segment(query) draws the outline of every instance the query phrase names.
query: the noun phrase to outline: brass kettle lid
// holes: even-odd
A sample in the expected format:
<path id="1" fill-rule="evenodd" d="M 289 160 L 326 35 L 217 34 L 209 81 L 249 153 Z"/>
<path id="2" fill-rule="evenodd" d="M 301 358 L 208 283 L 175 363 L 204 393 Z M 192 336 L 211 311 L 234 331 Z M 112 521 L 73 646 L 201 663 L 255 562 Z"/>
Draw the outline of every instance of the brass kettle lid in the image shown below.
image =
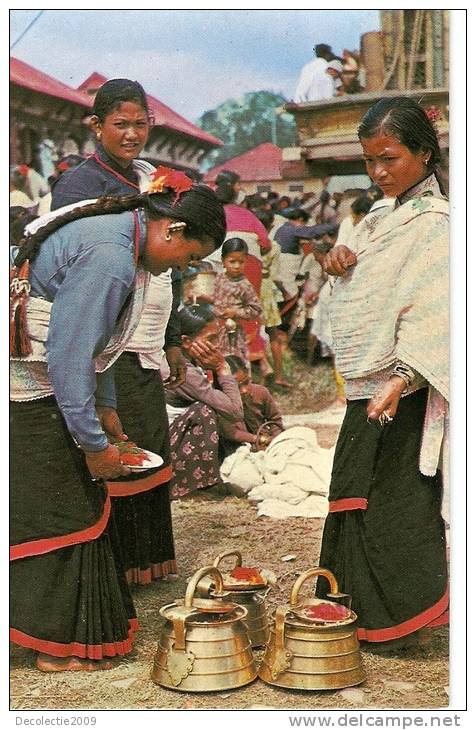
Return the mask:
<path id="1" fill-rule="evenodd" d="M 184 599 L 178 599 L 172 603 L 164 606 L 159 610 L 160 615 L 167 619 L 172 620 L 178 618 L 185 621 L 196 618 L 198 614 L 230 614 L 240 608 L 236 603 L 220 600 L 230 594 L 223 591 L 223 579 L 219 570 L 213 566 L 206 566 L 196 572 L 187 585 L 186 593 Z M 211 576 L 216 587 L 213 598 L 203 598 L 195 596 L 197 585 L 205 576 Z"/>
<path id="2" fill-rule="evenodd" d="M 352 610 L 341 604 L 331 601 L 317 599 L 307 599 L 303 601 L 297 606 L 291 606 L 291 617 L 296 616 L 299 620 L 316 625 L 344 625 L 352 622 L 356 620 L 357 616 Z"/>
<path id="3" fill-rule="evenodd" d="M 238 550 L 232 550 L 220 553 L 214 560 L 213 565 L 218 568 L 222 560 L 228 557 L 236 557 L 235 565 L 231 573 L 225 573 L 222 571 L 224 590 L 231 592 L 253 592 L 265 589 L 268 585 L 267 579 L 261 575 L 259 569 L 253 568 L 242 568 L 242 553 Z M 250 580 L 246 580 L 245 576 L 241 581 L 231 574 L 235 571 L 241 570 L 245 573 L 249 571 Z M 252 577 L 260 579 L 261 580 L 251 580 Z M 216 595 L 216 590 L 211 593 Z"/>
<path id="4" fill-rule="evenodd" d="M 322 568 L 313 568 L 306 571 L 299 576 L 292 587 L 289 604 L 277 608 L 275 613 L 281 623 L 300 624 L 298 625 L 329 627 L 350 624 L 357 620 L 357 615 L 348 607 L 338 602 L 341 598 L 351 599 L 347 594 L 340 593 L 336 578 L 329 570 Z M 299 596 L 300 589 L 306 580 L 319 576 L 325 577 L 330 585 L 330 592 L 326 595 L 337 600 L 329 600 L 314 598 L 303 598 Z"/>

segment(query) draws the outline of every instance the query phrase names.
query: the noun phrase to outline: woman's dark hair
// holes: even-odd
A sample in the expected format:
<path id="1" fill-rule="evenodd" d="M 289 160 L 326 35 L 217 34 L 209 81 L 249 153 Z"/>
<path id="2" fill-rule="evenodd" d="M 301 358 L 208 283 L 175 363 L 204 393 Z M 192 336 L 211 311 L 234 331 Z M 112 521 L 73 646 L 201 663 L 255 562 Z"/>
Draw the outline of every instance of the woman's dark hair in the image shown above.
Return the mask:
<path id="1" fill-rule="evenodd" d="M 355 215 L 366 215 L 370 210 L 374 202 L 367 194 L 363 194 L 365 195 L 360 196 L 353 201 L 351 205 L 351 209 Z"/>
<path id="2" fill-rule="evenodd" d="M 243 359 L 238 356 L 232 355 L 228 355 L 224 357 L 226 361 L 230 367 L 232 374 L 236 373 L 236 372 L 241 370 L 247 372 L 248 370 L 246 365 Z"/>
<path id="3" fill-rule="evenodd" d="M 97 91 L 93 107 L 92 114 L 98 117 L 102 123 L 106 116 L 120 104 L 124 102 L 134 102 L 140 105 L 149 116 L 149 112 L 147 98 L 144 90 L 140 83 L 127 79 L 120 78 L 107 81 Z"/>
<path id="4" fill-rule="evenodd" d="M 381 99 L 368 110 L 362 119 L 358 129 L 359 139 L 366 139 L 379 135 L 387 135 L 396 137 L 402 145 L 406 146 L 411 152 L 416 153 L 423 151 L 430 151 L 430 157 L 427 171 L 433 171 L 440 161 L 440 151 L 437 133 L 433 125 L 423 109 L 417 102 L 409 97 L 396 97 Z"/>
<path id="5" fill-rule="evenodd" d="M 35 208 L 36 211 L 36 206 L 32 210 L 21 206 L 11 206 L 9 209 L 9 232 L 10 246 L 16 246 L 23 237 L 24 235 L 24 230 L 27 225 L 37 218 L 36 212 L 32 212 Z"/>
<path id="6" fill-rule="evenodd" d="M 302 220 L 306 223 L 310 217 L 309 213 L 303 209 L 299 208 L 293 209 L 287 209 L 286 213 L 281 213 L 289 220 Z"/>
<path id="7" fill-rule="evenodd" d="M 144 207 L 151 219 L 170 218 L 188 224 L 183 235 L 187 238 L 196 238 L 200 240 L 211 238 L 216 249 L 222 245 L 226 232 L 226 222 L 223 207 L 214 192 L 204 184 L 194 184 L 190 190 L 182 193 L 177 201 L 174 191 L 163 193 L 129 195 L 117 197 L 103 197 L 88 205 L 80 206 L 54 219 L 40 229 L 34 234 L 19 241 L 20 250 L 14 262 L 17 269 L 28 259 L 32 262 L 37 255 L 42 242 L 59 228 L 68 223 L 79 219 L 99 215 L 116 214 Z"/>
<path id="8" fill-rule="evenodd" d="M 184 305 L 177 313 L 178 321 L 180 326 L 181 334 L 190 337 L 194 337 L 200 333 L 208 323 L 216 320 L 216 317 L 211 308 L 206 304 Z"/>
<path id="9" fill-rule="evenodd" d="M 273 211 L 269 210 L 264 210 L 263 209 L 255 211 L 255 215 L 268 231 L 269 231 L 273 224 L 274 219 L 274 215 Z"/>
<path id="10" fill-rule="evenodd" d="M 221 258 L 224 259 L 229 255 L 236 252 L 242 252 L 246 254 L 248 253 L 248 247 L 245 241 L 238 237 L 234 237 L 236 238 L 227 239 L 224 243 L 222 247 Z"/>
<path id="11" fill-rule="evenodd" d="M 219 200 L 224 204 L 232 202 L 235 196 L 235 192 L 233 189 L 234 184 L 240 181 L 240 176 L 236 173 L 230 170 L 222 170 L 217 176 L 215 180 L 216 188 L 216 194 Z"/>
<path id="12" fill-rule="evenodd" d="M 331 197 L 330 193 L 327 189 L 323 189 L 319 197 L 319 201 L 324 204 L 328 203 Z"/>

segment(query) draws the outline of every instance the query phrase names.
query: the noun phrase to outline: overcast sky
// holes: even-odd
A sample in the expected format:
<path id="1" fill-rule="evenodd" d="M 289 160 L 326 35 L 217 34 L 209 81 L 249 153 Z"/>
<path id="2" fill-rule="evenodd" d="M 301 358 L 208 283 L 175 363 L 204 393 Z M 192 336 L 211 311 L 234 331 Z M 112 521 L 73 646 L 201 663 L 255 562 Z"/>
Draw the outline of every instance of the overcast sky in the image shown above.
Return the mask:
<path id="1" fill-rule="evenodd" d="M 152 94 L 193 122 L 205 111 L 228 99 L 250 91 L 264 89 L 283 93 L 289 100 L 293 94 L 301 67 L 313 57 L 312 47 L 319 42 L 329 43 L 338 56 L 344 48 L 359 49 L 361 33 L 380 29 L 379 11 L 373 10 L 46 10 L 14 48 L 11 54 L 75 88 L 94 70 L 110 78 L 121 76 L 136 79 Z M 10 10 L 10 44 L 14 43 L 39 10 Z"/>

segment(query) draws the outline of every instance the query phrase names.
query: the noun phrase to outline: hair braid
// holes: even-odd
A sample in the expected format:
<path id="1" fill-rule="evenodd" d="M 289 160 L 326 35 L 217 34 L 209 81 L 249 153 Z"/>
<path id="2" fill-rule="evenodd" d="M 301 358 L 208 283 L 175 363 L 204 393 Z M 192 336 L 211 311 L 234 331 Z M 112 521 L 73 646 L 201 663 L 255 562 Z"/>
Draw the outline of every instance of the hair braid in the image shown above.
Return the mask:
<path id="1" fill-rule="evenodd" d="M 143 193 L 116 197 L 102 197 L 93 203 L 75 208 L 55 218 L 43 226 L 35 233 L 20 240 L 19 245 L 20 249 L 13 264 L 19 269 L 26 260 L 33 261 L 36 257 L 44 240 L 61 227 L 73 221 L 98 215 L 120 213 L 143 206 L 146 197 Z"/>

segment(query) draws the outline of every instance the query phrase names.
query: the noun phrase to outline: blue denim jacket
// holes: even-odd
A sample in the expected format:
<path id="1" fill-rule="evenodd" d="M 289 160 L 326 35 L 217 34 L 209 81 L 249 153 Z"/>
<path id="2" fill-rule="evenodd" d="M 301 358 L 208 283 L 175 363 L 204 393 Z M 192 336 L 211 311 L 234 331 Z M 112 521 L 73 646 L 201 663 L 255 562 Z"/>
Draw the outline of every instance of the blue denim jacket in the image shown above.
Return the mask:
<path id="1" fill-rule="evenodd" d="M 115 407 L 115 391 L 111 369 L 100 375 L 96 375 L 93 360 L 105 347 L 113 331 L 117 319 L 133 286 L 136 268 L 134 253 L 134 217 L 132 212 L 83 218 L 67 224 L 48 237 L 42 244 L 39 253 L 30 268 L 31 296 L 38 296 L 52 302 L 52 306 L 48 337 L 46 342 L 48 373 L 58 405 L 65 419 L 68 429 L 82 447 L 88 451 L 98 451 L 107 447 L 107 439 L 100 425 L 95 409 L 96 404 Z M 144 221 L 140 220 L 139 256 L 144 247 L 146 230 Z M 17 254 L 12 248 L 12 258 Z"/>

